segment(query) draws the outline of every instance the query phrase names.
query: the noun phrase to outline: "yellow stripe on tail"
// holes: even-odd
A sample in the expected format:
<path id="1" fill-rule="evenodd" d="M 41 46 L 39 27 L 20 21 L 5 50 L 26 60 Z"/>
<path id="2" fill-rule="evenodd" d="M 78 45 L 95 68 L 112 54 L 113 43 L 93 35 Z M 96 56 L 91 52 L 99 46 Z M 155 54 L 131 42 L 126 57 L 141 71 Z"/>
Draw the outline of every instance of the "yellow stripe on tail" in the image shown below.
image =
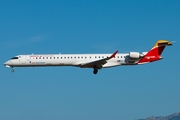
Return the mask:
<path id="1" fill-rule="evenodd" d="M 158 40 L 160 41 L 157 41 L 155 45 L 152 49 L 160 45 L 168 45 L 168 46 L 172 45 L 171 42 L 163 40 Z"/>

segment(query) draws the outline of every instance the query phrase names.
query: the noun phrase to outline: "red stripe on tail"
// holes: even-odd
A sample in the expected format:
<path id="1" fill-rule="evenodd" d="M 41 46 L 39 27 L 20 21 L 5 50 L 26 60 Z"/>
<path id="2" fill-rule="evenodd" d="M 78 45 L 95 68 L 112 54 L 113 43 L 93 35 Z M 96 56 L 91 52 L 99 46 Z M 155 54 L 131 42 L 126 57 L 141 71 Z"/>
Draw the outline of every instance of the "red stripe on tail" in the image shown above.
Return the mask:
<path id="1" fill-rule="evenodd" d="M 158 46 L 152 49 L 146 54 L 144 58 L 143 58 L 137 63 L 143 63 L 156 61 L 160 59 L 160 55 L 161 55 L 165 47 L 166 46 Z"/>

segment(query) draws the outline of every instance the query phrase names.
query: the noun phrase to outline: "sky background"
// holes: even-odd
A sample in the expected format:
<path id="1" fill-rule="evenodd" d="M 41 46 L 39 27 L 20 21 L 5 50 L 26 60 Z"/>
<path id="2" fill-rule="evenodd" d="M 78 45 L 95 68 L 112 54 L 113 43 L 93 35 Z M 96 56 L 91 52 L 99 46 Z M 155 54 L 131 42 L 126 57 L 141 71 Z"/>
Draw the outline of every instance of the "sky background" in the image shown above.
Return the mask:
<path id="1" fill-rule="evenodd" d="M 0 119 L 3 120 L 94 120 L 132 120 L 154 116 L 166 116 L 176 112 L 180 112 L 180 65 L 179 60 L 180 44 L 179 40 L 180 34 L 180 0 L 112 0 L 68 0 L 64 1 L 54 0 L 49 1 L 47 0 L 20 0 L 16 1 L 12 0 L 0 0 L 0 81 Z M 16 68 L 13 74 L 10 68 L 7 68 L 2 64 L 14 56 L 22 54 L 56 54 L 60 53 L 65 54 L 74 54 L 113 53 L 117 50 L 121 53 L 128 53 L 132 51 L 142 52 L 149 51 L 158 40 L 176 41 L 172 47 L 166 47 L 162 55 L 165 59 L 144 65 L 132 66 L 121 66 L 99 70 L 97 75 L 92 74 L 93 69 L 69 67 L 56 67 Z"/>

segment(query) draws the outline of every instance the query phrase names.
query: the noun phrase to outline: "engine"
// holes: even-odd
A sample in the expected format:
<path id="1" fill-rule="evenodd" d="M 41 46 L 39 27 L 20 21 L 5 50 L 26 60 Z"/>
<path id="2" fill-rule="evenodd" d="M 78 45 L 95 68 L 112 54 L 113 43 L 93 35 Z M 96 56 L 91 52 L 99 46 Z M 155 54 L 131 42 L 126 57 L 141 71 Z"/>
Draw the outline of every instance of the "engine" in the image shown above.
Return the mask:
<path id="1" fill-rule="evenodd" d="M 144 55 L 143 55 L 138 52 L 130 52 L 129 55 L 130 58 L 136 59 L 144 57 Z"/>

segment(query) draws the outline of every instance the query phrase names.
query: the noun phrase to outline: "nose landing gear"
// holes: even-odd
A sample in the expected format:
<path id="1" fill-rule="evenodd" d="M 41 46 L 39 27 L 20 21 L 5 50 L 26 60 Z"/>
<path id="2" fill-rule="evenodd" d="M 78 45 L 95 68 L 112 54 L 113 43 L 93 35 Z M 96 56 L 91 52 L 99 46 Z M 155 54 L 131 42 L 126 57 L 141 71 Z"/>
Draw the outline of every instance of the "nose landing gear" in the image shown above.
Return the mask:
<path id="1" fill-rule="evenodd" d="M 11 72 L 14 72 L 13 66 Z"/>

